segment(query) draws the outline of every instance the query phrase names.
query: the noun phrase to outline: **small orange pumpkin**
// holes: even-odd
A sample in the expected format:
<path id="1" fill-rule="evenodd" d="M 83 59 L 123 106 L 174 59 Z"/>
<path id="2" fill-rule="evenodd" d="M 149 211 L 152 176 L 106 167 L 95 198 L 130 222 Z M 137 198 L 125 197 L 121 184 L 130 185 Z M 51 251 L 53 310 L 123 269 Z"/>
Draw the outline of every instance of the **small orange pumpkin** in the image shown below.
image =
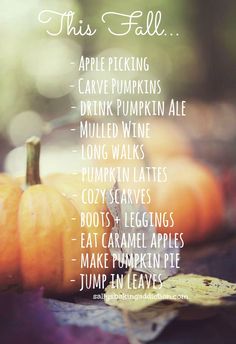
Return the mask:
<path id="1" fill-rule="evenodd" d="M 217 231 L 222 221 L 224 212 L 223 192 L 217 179 L 209 169 L 200 163 L 187 158 L 178 158 L 169 160 L 165 164 L 167 168 L 167 183 L 151 185 L 150 189 L 152 202 L 149 207 L 149 211 L 169 212 L 173 212 L 173 216 L 175 224 L 173 228 L 159 228 L 157 231 L 173 233 L 183 233 L 183 238 L 186 244 L 199 242 L 206 239 Z"/>
<path id="2" fill-rule="evenodd" d="M 9 179 L 1 178 L 0 195 L 0 285 L 11 284 L 17 284 L 19 277 L 19 239 L 17 227 L 17 220 L 19 203 L 21 198 L 22 192 L 18 185 Z"/>
<path id="3" fill-rule="evenodd" d="M 72 201 L 70 195 L 61 194 L 61 182 L 64 189 L 71 191 L 79 196 L 84 187 L 79 176 L 54 178 L 52 187 L 48 179 L 48 184 L 41 184 L 39 173 L 40 142 L 36 137 L 27 141 L 27 161 L 26 190 L 23 192 L 16 182 L 6 178 L 0 190 L 0 284 L 9 284 L 12 280 L 20 282 L 26 290 L 43 286 L 46 293 L 69 293 L 79 291 L 81 284 L 81 274 L 108 274 L 111 270 L 111 257 L 108 249 L 104 248 L 99 241 L 97 247 L 83 248 L 80 240 L 82 231 L 86 237 L 90 233 L 97 233 L 98 239 L 105 232 L 109 232 L 111 227 L 108 223 L 103 227 L 100 223 L 97 228 L 80 228 L 80 203 Z M 94 254 L 95 258 L 100 254 L 107 257 L 107 267 L 91 268 L 80 267 L 81 254 L 87 252 L 90 256 Z M 101 206 L 95 206 L 95 210 L 102 210 Z M 21 281 L 17 278 L 20 274 Z"/>
<path id="4" fill-rule="evenodd" d="M 13 178 L 12 178 L 6 174 L 2 174 L 4 173 L 0 174 L 0 185 L 7 183 L 9 183 L 14 182 Z"/>

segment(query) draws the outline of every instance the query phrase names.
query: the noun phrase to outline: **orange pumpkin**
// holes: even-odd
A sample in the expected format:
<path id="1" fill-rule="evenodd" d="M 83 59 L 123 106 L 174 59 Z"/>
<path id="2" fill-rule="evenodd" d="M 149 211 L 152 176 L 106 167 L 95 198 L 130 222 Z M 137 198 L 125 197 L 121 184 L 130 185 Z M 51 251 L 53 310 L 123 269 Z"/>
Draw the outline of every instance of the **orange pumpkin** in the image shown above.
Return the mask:
<path id="1" fill-rule="evenodd" d="M 149 211 L 168 212 L 173 212 L 174 224 L 174 228 L 159 228 L 158 231 L 170 233 L 183 233 L 183 238 L 186 243 L 195 243 L 204 240 L 215 233 L 218 229 L 219 225 L 222 221 L 224 212 L 223 194 L 218 181 L 211 171 L 203 165 L 188 158 L 176 158 L 166 162 L 167 172 L 168 179 L 166 183 L 151 185 L 150 189 L 152 202 L 149 207 Z"/>
<path id="2" fill-rule="evenodd" d="M 7 183 L 14 182 L 13 178 L 11 178 L 11 177 L 7 175 L 2 173 L 1 175 L 0 173 L 0 185 Z"/>
<path id="3" fill-rule="evenodd" d="M 111 259 L 109 250 L 104 248 L 98 241 L 97 247 L 82 248 L 81 233 L 87 238 L 88 233 L 97 233 L 98 239 L 105 232 L 110 232 L 110 227 L 107 222 L 104 228 L 101 224 L 96 228 L 81 228 L 80 221 L 80 201 L 71 201 L 72 196 L 80 196 L 83 185 L 79 176 L 52 178 L 53 183 L 41 184 L 39 173 L 39 157 L 40 143 L 38 139 L 34 138 L 27 141 L 27 150 L 28 154 L 26 182 L 28 188 L 23 192 L 15 182 L 7 181 L 1 186 L 0 197 L 1 206 L 0 211 L 0 284 L 8 284 L 11 276 L 17 277 L 20 270 L 21 282 L 26 289 L 43 286 L 46 293 L 69 293 L 79 291 L 81 284 L 81 274 L 108 274 L 111 269 Z M 95 258 L 100 254 L 107 257 L 107 267 L 91 268 L 80 267 L 82 253 L 94 254 Z M 73 195 L 61 193 L 61 182 L 66 190 L 73 191 Z M 91 210 L 92 204 L 89 211 L 102 210 L 101 205 L 97 205 Z"/>
<path id="4" fill-rule="evenodd" d="M 19 240 L 17 226 L 17 217 L 19 204 L 22 193 L 21 189 L 12 181 L 3 180 L 1 175 L 0 196 L 0 285 L 17 284 L 19 277 Z"/>

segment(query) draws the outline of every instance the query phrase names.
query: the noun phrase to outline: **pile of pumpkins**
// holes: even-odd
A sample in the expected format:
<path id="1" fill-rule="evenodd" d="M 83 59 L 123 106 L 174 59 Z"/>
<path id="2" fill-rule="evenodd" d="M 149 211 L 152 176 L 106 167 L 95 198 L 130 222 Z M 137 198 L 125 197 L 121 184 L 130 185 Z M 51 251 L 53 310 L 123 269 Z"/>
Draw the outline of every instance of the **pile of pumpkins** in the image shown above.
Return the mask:
<path id="1" fill-rule="evenodd" d="M 80 197 L 76 197 L 85 186 L 80 175 L 66 174 L 56 174 L 46 177 L 41 180 L 39 172 L 39 161 L 40 141 L 36 138 L 32 138 L 27 141 L 27 169 L 24 190 L 18 179 L 14 179 L 10 176 L 0 173 L 0 286 L 5 286 L 11 284 L 19 284 L 27 289 L 43 286 L 46 292 L 50 294 L 71 293 L 78 291 L 80 283 L 79 277 L 81 273 L 109 274 L 112 269 L 81 269 L 79 259 L 82 250 L 89 252 L 91 248 L 81 249 L 80 235 L 81 231 L 90 232 L 97 232 L 99 236 L 105 231 L 110 232 L 112 225 L 109 227 L 100 225 L 96 228 L 80 228 L 80 211 L 107 211 L 105 204 L 86 205 L 81 203 Z M 170 228 L 170 232 L 183 233 L 185 244 L 194 244 L 202 241 L 214 235 L 223 219 L 224 209 L 223 197 L 220 185 L 217 179 L 210 169 L 201 163 L 193 159 L 190 144 L 182 132 L 171 123 L 163 121 L 153 121 L 151 126 L 153 138 L 143 141 L 150 166 L 158 166 L 162 160 L 167 168 L 168 179 L 166 183 L 156 183 L 151 186 L 151 201 L 148 211 L 165 211 L 174 213 L 175 228 Z M 92 249 L 95 254 L 106 254 L 110 252 L 100 244 Z"/>

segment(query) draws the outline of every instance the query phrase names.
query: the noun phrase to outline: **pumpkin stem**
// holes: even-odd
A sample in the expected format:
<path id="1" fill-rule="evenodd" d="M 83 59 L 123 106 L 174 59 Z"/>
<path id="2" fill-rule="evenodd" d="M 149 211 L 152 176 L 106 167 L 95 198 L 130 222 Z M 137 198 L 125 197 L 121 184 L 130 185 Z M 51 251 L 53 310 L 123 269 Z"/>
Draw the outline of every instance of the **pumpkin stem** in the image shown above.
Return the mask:
<path id="1" fill-rule="evenodd" d="M 29 186 L 35 185 L 37 184 L 41 184 L 40 173 L 39 163 L 40 157 L 40 139 L 37 137 L 32 137 L 26 141 L 27 160 L 26 177 L 26 185 Z"/>

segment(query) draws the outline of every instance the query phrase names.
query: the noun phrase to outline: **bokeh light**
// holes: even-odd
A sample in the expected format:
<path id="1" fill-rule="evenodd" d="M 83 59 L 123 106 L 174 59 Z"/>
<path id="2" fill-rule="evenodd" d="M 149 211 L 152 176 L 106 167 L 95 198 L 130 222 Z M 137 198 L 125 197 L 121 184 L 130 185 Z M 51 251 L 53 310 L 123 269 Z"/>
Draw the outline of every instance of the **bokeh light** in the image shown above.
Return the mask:
<path id="1" fill-rule="evenodd" d="M 36 136 L 41 137 L 41 133 L 42 135 L 44 121 L 43 120 L 38 113 L 31 111 L 28 111 L 17 114 L 10 122 L 7 130 L 11 143 L 15 146 L 17 146 L 22 144 L 31 136 Z"/>

